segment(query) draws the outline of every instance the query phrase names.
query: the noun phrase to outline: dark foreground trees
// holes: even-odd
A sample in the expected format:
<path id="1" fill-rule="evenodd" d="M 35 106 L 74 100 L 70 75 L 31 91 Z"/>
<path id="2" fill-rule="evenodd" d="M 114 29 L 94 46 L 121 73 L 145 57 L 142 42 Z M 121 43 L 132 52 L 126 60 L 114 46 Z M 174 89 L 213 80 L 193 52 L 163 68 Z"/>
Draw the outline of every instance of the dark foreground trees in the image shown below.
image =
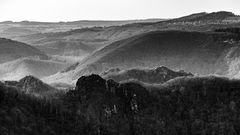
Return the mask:
<path id="1" fill-rule="evenodd" d="M 77 85 L 75 90 L 71 90 L 65 94 L 59 95 L 58 93 L 58 98 L 51 99 L 43 98 L 38 98 L 28 95 L 13 87 L 7 87 L 2 84 L 0 86 L 0 131 L 1 135 L 66 135 L 80 135 L 84 134 L 97 135 L 135 135 L 206 135 L 236 135 L 240 134 L 240 81 L 214 77 L 188 77 L 178 78 L 158 86 L 145 86 L 131 82 L 120 84 L 110 80 L 106 81 L 97 75 L 90 75 L 92 76 L 82 77 L 78 80 Z"/>

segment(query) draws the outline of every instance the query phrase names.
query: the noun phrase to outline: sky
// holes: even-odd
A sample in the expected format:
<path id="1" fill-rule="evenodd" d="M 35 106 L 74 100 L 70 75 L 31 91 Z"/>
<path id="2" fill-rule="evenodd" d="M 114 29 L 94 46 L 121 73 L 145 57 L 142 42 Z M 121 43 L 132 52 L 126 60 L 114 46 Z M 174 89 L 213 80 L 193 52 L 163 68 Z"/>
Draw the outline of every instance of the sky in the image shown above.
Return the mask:
<path id="1" fill-rule="evenodd" d="M 183 16 L 188 15 L 193 13 L 204 12 L 228 11 L 232 12 L 240 16 L 240 0 L 0 0 L 0 21 L 21 21 L 25 20 L 32 21 L 53 22 L 64 21 L 91 20 L 123 20 L 136 19 L 159 18 L 174 18 Z"/>

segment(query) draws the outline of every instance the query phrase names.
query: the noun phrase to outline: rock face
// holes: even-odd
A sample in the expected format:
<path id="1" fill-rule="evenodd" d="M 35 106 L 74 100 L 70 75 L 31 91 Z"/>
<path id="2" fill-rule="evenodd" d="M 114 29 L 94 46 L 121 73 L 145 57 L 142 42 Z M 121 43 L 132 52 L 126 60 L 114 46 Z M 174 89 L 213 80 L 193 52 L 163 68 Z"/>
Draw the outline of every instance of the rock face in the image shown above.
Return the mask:
<path id="1" fill-rule="evenodd" d="M 107 80 L 107 81 L 98 75 L 93 74 L 89 76 L 83 76 L 78 79 L 75 90 L 74 91 L 81 93 L 84 98 L 85 96 L 87 100 L 91 99 L 94 95 L 98 95 L 99 94 L 103 95 L 108 94 L 115 95 L 112 97 L 127 98 L 133 98 L 134 96 L 147 95 L 146 93 L 147 90 L 142 86 L 138 84 L 132 83 L 125 83 L 121 84 L 116 82 L 112 80 Z"/>
<path id="2" fill-rule="evenodd" d="M 87 77 L 83 76 L 82 77 L 78 79 L 76 86 L 76 90 L 80 93 L 82 94 L 85 99 L 86 100 L 91 99 L 93 95 L 102 94 L 106 93 L 107 92 L 106 85 L 106 80 L 105 80 L 99 76 L 97 75 L 91 75 Z"/>
<path id="3" fill-rule="evenodd" d="M 126 116 L 130 119 L 132 119 L 134 113 L 139 111 L 143 108 L 146 107 L 150 100 L 150 96 L 148 91 L 144 87 L 139 84 L 133 83 L 128 83 L 120 84 L 112 80 L 106 80 L 102 78 L 98 75 L 93 75 L 87 76 L 83 76 L 79 78 L 76 85 L 76 89 L 68 92 L 66 96 L 67 101 L 74 101 L 74 104 L 78 104 L 79 107 L 79 102 L 85 106 L 86 111 L 89 111 L 89 116 L 99 122 L 102 120 L 106 120 L 107 117 L 110 117 L 117 113 L 122 116 Z"/>
<path id="4" fill-rule="evenodd" d="M 116 89 L 118 89 L 119 84 L 116 82 L 112 80 L 109 80 L 107 81 L 98 75 L 93 74 L 89 76 L 83 76 L 78 79 L 75 90 L 71 92 L 81 93 L 81 96 L 84 97 L 85 100 L 88 100 L 99 94 L 102 96 L 107 93 L 111 93 L 114 94 L 116 93 Z M 95 98 L 97 98 L 96 96 Z"/>
<path id="5" fill-rule="evenodd" d="M 174 71 L 169 69 L 169 68 L 162 66 L 163 67 L 158 67 L 154 69 L 136 69 L 124 70 L 122 71 L 117 68 L 118 69 L 111 69 L 108 71 L 103 73 L 102 76 L 107 79 L 111 78 L 112 79 L 118 82 L 128 80 L 132 80 L 130 79 L 136 80 L 147 83 L 163 83 L 171 79 L 173 79 L 177 77 L 186 76 L 193 76 L 193 74 L 184 72 L 185 71 Z"/>

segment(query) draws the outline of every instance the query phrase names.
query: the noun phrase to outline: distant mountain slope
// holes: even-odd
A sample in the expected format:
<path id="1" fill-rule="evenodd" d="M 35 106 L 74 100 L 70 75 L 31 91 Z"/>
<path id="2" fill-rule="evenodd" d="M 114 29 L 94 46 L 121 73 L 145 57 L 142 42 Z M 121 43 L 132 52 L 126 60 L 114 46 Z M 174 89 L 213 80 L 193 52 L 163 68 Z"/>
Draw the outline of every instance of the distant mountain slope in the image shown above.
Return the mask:
<path id="1" fill-rule="evenodd" d="M 204 75 L 209 74 L 217 74 L 224 75 L 228 74 L 229 64 L 234 59 L 239 57 L 238 49 L 239 47 L 239 39 L 238 35 L 229 33 L 218 33 L 206 32 L 202 33 L 198 32 L 170 31 L 159 31 L 140 35 L 130 38 L 116 42 L 96 52 L 88 57 L 82 61 L 69 71 L 57 74 L 47 79 L 53 80 L 57 80 L 66 79 L 63 81 L 75 80 L 79 77 L 86 74 L 96 73 L 98 74 L 106 70 L 113 68 L 127 69 L 132 68 L 139 67 L 152 68 L 158 66 L 166 66 L 174 70 L 184 70 L 196 74 Z M 233 43 L 227 41 L 232 40 L 236 41 Z"/>
<path id="2" fill-rule="evenodd" d="M 47 59 L 47 57 L 44 53 L 33 47 L 29 45 L 19 42 L 8 39 L 2 38 L 0 38 L 0 63 L 3 63 L 8 61 L 15 60 L 22 57 L 28 57 L 33 56 L 37 57 L 41 59 Z"/>
<path id="3" fill-rule="evenodd" d="M 231 12 L 221 11 L 218 12 L 206 13 L 205 12 L 194 14 L 187 16 L 176 19 L 173 21 L 179 21 L 194 22 L 198 21 L 207 22 L 218 22 L 223 21 L 232 17 L 237 17 L 236 15 Z"/>
<path id="4" fill-rule="evenodd" d="M 165 19 L 144 19 L 142 20 L 133 20 L 113 21 L 105 21 L 97 20 L 93 21 L 89 20 L 76 21 L 68 22 L 38 22 L 30 21 L 14 22 L 10 21 L 0 22 L 0 36 L 3 37 L 9 38 L 13 38 L 17 36 L 22 36 L 26 35 L 39 33 L 56 32 L 61 32 L 68 31 L 74 29 L 78 29 L 90 27 L 100 27 L 119 26 L 133 23 L 137 23 L 156 22 L 162 21 Z"/>
<path id="5" fill-rule="evenodd" d="M 61 40 L 56 39 L 56 41 L 46 42 L 45 45 L 41 46 L 36 46 L 38 49 L 48 54 L 54 55 L 67 56 L 85 56 L 92 52 L 96 49 L 94 46 L 90 46 L 86 44 L 76 40 L 70 41 L 66 41 L 59 39 Z"/>
<path id="6" fill-rule="evenodd" d="M 40 78 L 47 76 L 52 75 L 64 69 L 68 64 L 60 62 L 56 62 L 49 60 L 42 60 L 31 58 L 22 58 L 14 61 L 3 63 L 5 64 L 0 64 L 0 80 L 18 80 L 28 75 L 32 75 L 37 77 Z"/>
<path id="7" fill-rule="evenodd" d="M 119 70 L 120 69 L 112 70 L 108 71 L 101 74 L 102 77 L 106 79 L 113 79 L 113 80 L 118 82 L 130 80 L 132 79 L 140 81 L 146 83 L 163 83 L 171 79 L 173 79 L 177 77 L 186 76 L 194 76 L 190 73 L 187 73 L 183 71 L 171 71 L 173 70 L 166 68 L 168 67 L 158 67 L 154 69 L 137 69 Z"/>
<path id="8" fill-rule="evenodd" d="M 42 22 L 32 22 L 28 21 L 18 22 L 13 22 L 9 21 L 5 22 L 0 22 L 0 37 L 4 37 L 9 38 L 33 45 L 37 46 L 39 49 L 48 54 L 55 55 L 80 56 L 87 55 L 90 53 L 106 44 L 105 42 L 109 39 L 99 38 L 103 34 L 95 33 L 94 29 L 97 27 L 109 27 L 114 26 L 118 27 L 123 25 L 135 23 L 142 23 L 157 22 L 165 20 L 163 19 L 146 19 L 144 20 L 136 20 L 114 21 L 87 21 L 61 22 L 56 23 Z M 85 32 L 80 35 L 79 36 L 79 32 L 81 33 L 81 30 L 78 32 L 79 29 L 84 29 L 82 30 L 87 32 Z M 93 29 L 92 34 L 90 30 L 88 33 L 88 29 L 92 29 Z M 110 35 L 108 34 L 104 34 L 105 37 Z M 74 30 L 77 29 L 77 31 Z"/>
<path id="9" fill-rule="evenodd" d="M 32 34 L 24 36 L 18 36 L 13 39 L 20 41 L 25 42 L 38 47 L 43 51 L 49 54 L 55 54 L 59 52 L 59 56 L 60 55 L 64 54 L 63 51 L 58 51 L 61 46 L 69 46 L 69 49 L 65 50 L 66 54 L 73 55 L 70 50 L 76 51 L 76 48 L 71 45 L 79 45 L 78 51 L 79 50 L 83 51 L 83 55 L 91 54 L 93 52 L 97 50 L 114 42 L 140 34 L 158 30 L 164 31 L 167 30 L 174 30 L 197 31 L 212 31 L 217 28 L 226 27 L 240 27 L 240 18 L 232 13 L 228 12 L 216 12 L 214 13 L 201 13 L 170 20 L 163 21 L 157 22 L 152 22 L 132 23 L 120 26 L 100 27 L 95 27 L 79 29 L 74 29 L 69 31 L 59 32 L 42 33 Z M 90 50 L 85 50 L 81 47 L 85 46 L 89 46 Z M 61 43 L 63 43 L 57 47 L 55 45 Z"/>

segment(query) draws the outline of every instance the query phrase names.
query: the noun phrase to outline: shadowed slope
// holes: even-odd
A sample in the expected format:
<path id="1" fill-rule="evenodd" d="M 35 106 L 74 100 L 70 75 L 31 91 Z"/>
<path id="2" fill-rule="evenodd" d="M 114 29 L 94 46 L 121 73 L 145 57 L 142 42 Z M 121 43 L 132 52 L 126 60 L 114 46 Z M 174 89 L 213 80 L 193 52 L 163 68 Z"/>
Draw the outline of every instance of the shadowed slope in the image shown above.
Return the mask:
<path id="1" fill-rule="evenodd" d="M 128 24 L 121 26 L 99 27 L 84 28 L 80 29 L 76 28 L 72 30 L 61 32 L 40 33 L 23 36 L 19 36 L 13 39 L 27 43 L 38 46 L 41 50 L 49 54 L 54 54 L 63 55 L 61 54 L 74 55 L 79 54 L 79 52 L 86 55 L 91 53 L 114 42 L 134 36 L 145 33 L 153 31 L 162 30 L 162 31 L 167 30 L 175 30 L 198 31 L 203 32 L 207 31 L 211 31 L 217 28 L 222 27 L 228 27 L 232 26 L 239 27 L 240 25 L 240 17 L 237 16 L 230 12 L 226 12 L 222 11 L 223 12 L 206 13 L 202 13 L 191 15 L 185 17 L 163 21 L 157 21 L 138 23 Z M 59 49 L 60 46 L 56 45 L 60 43 L 62 47 L 66 46 L 70 47 L 66 51 Z M 78 48 L 77 51 L 73 49 Z M 77 44 L 80 47 L 76 47 Z M 86 47 L 90 49 L 86 50 Z"/>
<path id="2" fill-rule="evenodd" d="M 4 63 L 5 62 L 15 60 L 22 57 L 26 57 L 33 56 L 37 57 L 41 59 L 47 59 L 47 56 L 43 53 L 37 49 L 29 45 L 19 42 L 7 39 L 1 38 L 0 39 L 0 63 Z"/>
<path id="3" fill-rule="evenodd" d="M 0 80 L 18 80 L 28 75 L 32 75 L 37 77 L 40 78 L 55 74 L 56 73 L 59 71 L 63 70 L 65 67 L 69 66 L 69 64 L 60 62 L 57 62 L 49 60 L 41 60 L 33 58 L 21 58 L 14 61 L 7 62 L 2 64 L 0 64 Z"/>
<path id="4" fill-rule="evenodd" d="M 166 66 L 174 70 L 183 70 L 188 71 L 194 74 L 199 74 L 203 75 L 210 74 L 217 74 L 224 75 L 228 74 L 229 64 L 235 58 L 239 57 L 237 51 L 239 39 L 238 35 L 234 34 L 226 33 L 213 33 L 209 32 L 205 33 L 195 32 L 173 31 L 160 31 L 156 32 L 152 32 L 136 36 L 123 40 L 114 43 L 98 51 L 86 58 L 70 70 L 67 70 L 67 72 L 62 72 L 47 79 L 52 80 L 61 80 L 61 78 L 70 78 L 67 80 L 75 80 L 82 75 L 94 73 L 100 74 L 102 72 L 112 68 L 128 69 L 131 68 L 153 68 L 157 66 Z M 237 42 L 234 43 L 226 42 L 231 39 Z"/>

